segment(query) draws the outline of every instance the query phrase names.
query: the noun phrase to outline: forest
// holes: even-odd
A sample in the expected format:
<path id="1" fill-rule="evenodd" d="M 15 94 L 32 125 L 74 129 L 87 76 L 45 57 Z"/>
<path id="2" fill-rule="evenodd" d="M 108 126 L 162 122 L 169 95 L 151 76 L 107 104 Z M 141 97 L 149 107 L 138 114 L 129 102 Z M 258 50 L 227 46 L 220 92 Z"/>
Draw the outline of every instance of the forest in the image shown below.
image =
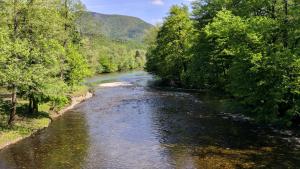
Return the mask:
<path id="1" fill-rule="evenodd" d="M 99 73 L 106 73 L 141 68 L 145 65 L 145 53 L 142 45 L 126 40 L 111 39 L 98 32 L 81 32 L 80 18 L 87 13 L 85 6 L 80 0 L 0 0 L 0 96 L 1 130 L 14 125 L 17 115 L 35 116 L 44 111 L 57 111 L 69 103 L 71 98 L 74 93 L 86 92 L 87 88 L 81 85 L 86 77 Z"/>
<path id="2" fill-rule="evenodd" d="M 151 169 L 155 168 L 194 169 L 240 169 L 299 168 L 300 164 L 300 0 L 0 0 L 0 169 L 60 169 L 94 168 L 105 169 Z M 156 26 L 149 24 L 159 22 Z"/>
<path id="3" fill-rule="evenodd" d="M 89 64 L 93 73 L 93 74 L 110 73 L 116 72 L 125 71 L 136 69 L 142 69 L 145 65 L 146 60 L 145 53 L 145 49 L 144 45 L 134 41 L 128 41 L 112 39 L 99 35 L 94 35 L 93 37 L 89 36 L 85 36 L 89 38 L 88 39 L 84 48 L 84 53 L 87 58 L 89 58 Z"/>
<path id="4" fill-rule="evenodd" d="M 300 0 L 295 0 L 197 0 L 192 3 L 192 12 L 184 5 L 176 5 L 171 8 L 168 16 L 164 18 L 163 24 L 155 27 L 147 35 L 148 45 L 146 69 L 150 72 L 159 76 L 170 85 L 195 89 L 211 90 L 226 94 L 231 102 L 241 113 L 245 113 L 261 122 L 271 124 L 291 125 L 299 121 L 300 113 Z"/>

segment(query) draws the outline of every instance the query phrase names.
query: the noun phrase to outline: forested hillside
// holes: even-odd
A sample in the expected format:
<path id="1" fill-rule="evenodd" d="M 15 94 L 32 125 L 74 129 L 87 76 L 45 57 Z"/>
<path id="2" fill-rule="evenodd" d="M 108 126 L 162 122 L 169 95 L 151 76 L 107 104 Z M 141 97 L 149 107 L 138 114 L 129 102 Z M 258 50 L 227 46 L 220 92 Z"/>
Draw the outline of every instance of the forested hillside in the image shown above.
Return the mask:
<path id="1" fill-rule="evenodd" d="M 114 72 L 130 70 L 135 69 L 143 69 L 146 62 L 145 52 L 146 53 L 145 49 L 144 44 L 133 41 L 129 41 L 113 40 L 104 36 L 100 35 L 92 35 L 94 36 L 85 35 L 84 38 L 82 49 L 84 51 L 85 55 L 88 59 L 90 67 L 93 73 L 110 73 Z"/>
<path id="2" fill-rule="evenodd" d="M 140 68 L 144 67 L 146 61 L 145 56 L 145 46 L 143 42 L 144 37 L 145 33 L 153 26 L 138 18 L 128 16 L 116 15 L 108 15 L 91 12 L 83 12 L 77 20 L 78 29 L 84 40 L 85 45 L 83 45 L 83 49 L 90 63 L 91 69 L 95 73 L 108 73 L 128 70 Z"/>
<path id="3" fill-rule="evenodd" d="M 138 18 L 129 16 L 117 15 L 109 15 L 92 12 L 85 12 L 78 20 L 78 22 L 80 26 L 80 31 L 84 34 L 101 34 L 105 36 L 110 39 L 117 40 L 131 40 L 141 42 L 143 38 L 145 32 L 152 27 L 152 25 Z"/>
<path id="4" fill-rule="evenodd" d="M 299 120 L 300 110 L 300 0 L 261 0 L 257 1 L 227 0 L 196 0 L 193 4 L 193 10 L 190 15 L 187 6 L 173 6 L 161 27 L 157 28 L 148 37 L 158 37 L 149 42 L 147 56 L 147 70 L 158 75 L 171 84 L 192 88 L 208 89 L 227 93 L 237 107 L 244 112 L 258 120 L 268 123 L 278 123 L 290 125 Z"/>

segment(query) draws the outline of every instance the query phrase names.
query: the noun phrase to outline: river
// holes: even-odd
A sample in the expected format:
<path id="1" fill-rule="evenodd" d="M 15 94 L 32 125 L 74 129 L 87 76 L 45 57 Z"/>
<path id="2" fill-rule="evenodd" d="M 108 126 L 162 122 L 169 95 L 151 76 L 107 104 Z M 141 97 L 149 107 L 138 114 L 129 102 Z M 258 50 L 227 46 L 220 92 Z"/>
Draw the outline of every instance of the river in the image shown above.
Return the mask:
<path id="1" fill-rule="evenodd" d="M 217 169 L 222 168 L 226 169 L 237 168 L 300 168 L 300 139 L 298 130 L 277 130 L 267 127 L 263 127 L 244 117 L 221 112 L 218 107 L 220 103 L 219 98 L 206 94 L 153 88 L 148 85 L 154 80 L 152 76 L 142 71 L 102 75 L 87 79 L 87 83 L 94 87 L 95 93 L 94 97 L 80 104 L 55 121 L 46 129 L 33 136 L 6 148 L 0 152 L 0 169 L 7 169 L 140 169 Z M 102 83 L 112 83 L 114 87 L 107 85 Z"/>

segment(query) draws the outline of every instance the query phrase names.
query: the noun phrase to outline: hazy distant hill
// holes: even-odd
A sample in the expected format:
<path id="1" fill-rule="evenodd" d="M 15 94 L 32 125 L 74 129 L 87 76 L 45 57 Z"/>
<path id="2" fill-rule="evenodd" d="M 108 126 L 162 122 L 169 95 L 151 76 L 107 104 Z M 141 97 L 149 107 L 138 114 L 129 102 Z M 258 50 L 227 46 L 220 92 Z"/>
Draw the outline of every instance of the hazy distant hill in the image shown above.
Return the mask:
<path id="1" fill-rule="evenodd" d="M 130 40 L 141 41 L 146 30 L 152 27 L 152 25 L 138 18 L 129 16 L 117 15 L 109 15 L 92 12 L 86 12 L 79 20 L 80 28 L 82 33 L 87 34 L 101 34 L 109 38 L 113 39 Z"/>

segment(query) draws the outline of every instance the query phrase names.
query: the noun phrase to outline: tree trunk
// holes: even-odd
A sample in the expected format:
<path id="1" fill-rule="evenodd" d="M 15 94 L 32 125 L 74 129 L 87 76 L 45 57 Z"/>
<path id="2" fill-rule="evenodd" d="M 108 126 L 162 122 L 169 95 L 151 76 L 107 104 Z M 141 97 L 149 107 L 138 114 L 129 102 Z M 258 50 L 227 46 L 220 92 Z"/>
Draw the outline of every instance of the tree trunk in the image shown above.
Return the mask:
<path id="1" fill-rule="evenodd" d="M 30 95 L 29 99 L 28 112 L 28 113 L 32 115 L 33 114 L 34 114 L 38 113 L 39 109 L 38 111 L 38 103 L 37 99 L 35 99 L 33 95 Z"/>
<path id="2" fill-rule="evenodd" d="M 34 98 L 33 101 L 33 112 L 34 114 L 38 113 L 39 109 L 38 111 L 38 100 Z"/>
<path id="3" fill-rule="evenodd" d="M 64 1 L 65 15 L 64 13 L 65 17 L 64 15 L 65 19 L 65 21 L 64 28 L 66 34 L 68 32 L 69 24 L 68 25 L 69 18 L 69 13 L 68 0 L 66 0 Z M 67 43 L 68 39 L 66 38 L 63 43 L 64 48 L 68 47 L 67 46 Z"/>
<path id="4" fill-rule="evenodd" d="M 17 89 L 14 85 L 13 87 L 12 92 L 11 104 L 12 106 L 9 119 L 8 124 L 11 125 L 12 125 L 13 121 L 14 123 L 16 113 L 17 101 Z"/>
<path id="5" fill-rule="evenodd" d="M 33 110 L 33 103 L 32 98 L 33 97 L 29 96 L 29 100 L 28 109 L 28 113 L 31 114 Z"/>
<path id="6" fill-rule="evenodd" d="M 283 43 L 284 47 L 286 47 L 287 49 L 288 45 L 288 0 L 284 0 L 284 12 L 285 14 L 284 25 L 285 23 L 284 28 L 283 39 Z"/>
<path id="7" fill-rule="evenodd" d="M 69 0 L 64 0 L 64 9 L 63 13 L 65 13 L 61 16 L 63 16 L 65 20 L 64 21 L 64 31 L 65 31 L 64 33 L 68 35 L 68 31 L 69 25 L 68 23 L 69 19 L 69 5 L 68 7 Z M 61 58 L 60 65 L 61 63 L 60 70 L 60 78 L 61 80 L 65 80 L 65 72 L 64 68 L 65 60 L 63 55 Z M 65 39 L 64 38 L 62 44 L 66 51 L 68 43 L 68 39 L 66 36 Z"/>

